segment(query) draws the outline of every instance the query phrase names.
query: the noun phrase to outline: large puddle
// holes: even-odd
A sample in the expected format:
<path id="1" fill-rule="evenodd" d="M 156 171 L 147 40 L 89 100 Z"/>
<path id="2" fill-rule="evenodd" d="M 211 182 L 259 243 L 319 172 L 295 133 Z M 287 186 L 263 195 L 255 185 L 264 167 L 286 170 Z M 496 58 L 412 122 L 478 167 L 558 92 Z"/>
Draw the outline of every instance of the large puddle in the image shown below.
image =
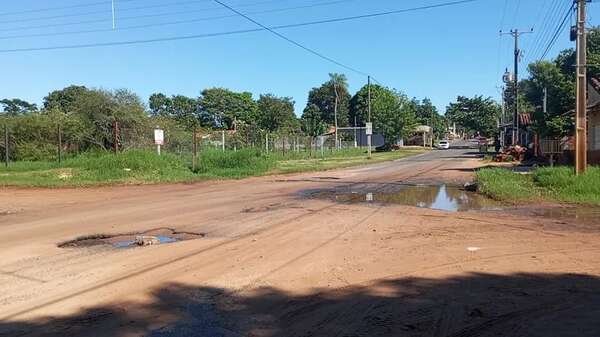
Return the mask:
<path id="1" fill-rule="evenodd" d="M 380 186 L 341 187 L 325 190 L 316 190 L 308 191 L 307 194 L 310 198 L 327 199 L 337 202 L 344 203 L 368 203 L 395 204 L 455 212 L 474 210 L 498 210 L 502 208 L 502 204 L 474 192 L 468 192 L 461 188 L 444 185 L 438 185 L 434 186 L 426 185 L 386 185 L 382 187 Z"/>
<path id="2" fill-rule="evenodd" d="M 179 241 L 198 239 L 206 235 L 202 233 L 184 232 L 169 228 L 159 228 L 137 233 L 111 234 L 96 234 L 83 236 L 72 240 L 61 243 L 57 246 L 61 248 L 82 248 L 98 246 L 111 246 L 115 248 L 126 248 L 142 246 L 156 245 L 173 243 Z"/>

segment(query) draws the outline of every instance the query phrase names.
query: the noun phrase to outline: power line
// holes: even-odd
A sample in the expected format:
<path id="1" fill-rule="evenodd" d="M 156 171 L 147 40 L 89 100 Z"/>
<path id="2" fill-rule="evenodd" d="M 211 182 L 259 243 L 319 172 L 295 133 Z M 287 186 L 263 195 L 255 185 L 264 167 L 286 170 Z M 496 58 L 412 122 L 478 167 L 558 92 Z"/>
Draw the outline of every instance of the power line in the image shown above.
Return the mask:
<path id="1" fill-rule="evenodd" d="M 24 52 L 53 50 L 86 48 L 112 46 L 132 45 L 137 44 L 172 41 L 194 39 L 241 34 L 262 31 L 265 29 L 258 28 L 254 29 L 239 30 L 213 33 L 169 37 L 165 38 L 147 39 L 97 43 L 80 44 L 56 46 L 6 49 L 0 49 L 0 53 L 5 53 Z M 432 5 L 422 6 L 390 11 L 380 12 L 361 15 L 343 17 L 283 25 L 268 27 L 271 29 L 283 29 L 341 22 L 378 17 L 396 14 L 446 7 L 480 1 L 484 0 L 460 0 Z"/>
<path id="2" fill-rule="evenodd" d="M 6 12 L 0 13 L 0 16 L 20 15 L 23 14 L 37 13 L 51 11 L 67 9 L 80 8 L 90 7 L 102 5 L 110 5 L 112 1 L 103 1 L 101 2 L 96 2 L 80 4 L 66 6 L 52 7 L 41 8 L 28 10 L 10 12 Z M 119 0 L 119 2 L 129 2 L 138 1 L 140 0 Z M 211 1 L 207 0 L 205 1 Z"/>
<path id="3" fill-rule="evenodd" d="M 545 23 L 540 33 L 539 38 L 535 42 L 535 46 L 530 54 L 531 56 L 527 60 L 537 59 L 536 55 L 537 56 L 542 52 L 544 47 L 548 41 L 550 41 L 552 35 L 552 31 L 555 26 L 559 25 L 561 18 L 562 13 L 564 13 L 565 8 L 560 6 L 564 3 L 560 0 L 555 0 L 554 6 L 551 8 L 546 17 Z"/>
<path id="4" fill-rule="evenodd" d="M 563 30 L 567 21 L 569 18 L 571 14 L 574 7 L 573 3 L 568 10 L 560 25 L 559 26 L 550 41 L 550 42 L 539 59 L 540 60 L 544 59 L 555 43 L 557 41 L 558 37 Z"/>
<path id="5" fill-rule="evenodd" d="M 115 29 L 110 28 L 60 32 L 54 33 L 42 33 L 28 34 L 4 36 L 0 36 L 0 40 L 34 37 L 40 37 L 55 36 L 79 34 L 118 31 L 131 30 L 181 24 L 215 20 L 229 18 L 238 17 L 238 14 L 229 14 L 225 15 L 198 18 L 186 20 L 181 20 L 166 22 L 127 26 L 122 26 Z M 250 12 L 250 14 L 264 14 L 280 12 L 324 6 L 326 6 L 343 3 L 357 0 L 337 0 L 333 1 L 325 2 L 320 3 L 300 6 L 288 7 L 273 9 Z M 134 17 L 126 17 L 121 19 L 131 19 Z M 103 22 L 108 20 L 102 20 Z"/>
<path id="6" fill-rule="evenodd" d="M 370 76 L 368 74 L 325 55 L 292 39 L 257 21 L 241 12 L 226 4 L 218 0 L 212 0 L 215 2 L 235 13 L 240 16 L 286 41 L 314 55 L 348 70 L 366 76 Z"/>
<path id="7" fill-rule="evenodd" d="M 6 21 L 1 21 L 0 24 L 25 22 L 49 20 L 64 18 L 77 17 L 110 13 L 110 9 L 87 12 L 65 14 L 50 16 L 18 19 Z M 119 8 L 119 12 L 124 12 L 138 10 L 143 10 L 157 8 L 199 3 L 205 3 L 212 0 L 190 0 L 188 1 L 183 1 L 151 5 L 133 7 Z M 132 17 L 130 18 L 138 18 L 153 17 L 169 15 L 176 15 L 183 14 L 206 11 L 221 10 L 223 9 L 219 7 L 212 7 L 206 8 L 192 10 L 172 12 L 152 14 L 143 15 Z M 282 0 L 267 0 L 258 2 L 243 4 L 241 4 L 237 7 L 249 7 L 266 4 L 283 2 Z"/>
<path id="8" fill-rule="evenodd" d="M 539 24 L 539 28 L 536 35 L 531 44 L 531 55 L 533 56 L 543 44 L 544 38 L 548 32 L 550 25 L 554 15 L 560 7 L 561 0 L 550 0 L 550 5 L 544 16 L 542 20 Z"/>

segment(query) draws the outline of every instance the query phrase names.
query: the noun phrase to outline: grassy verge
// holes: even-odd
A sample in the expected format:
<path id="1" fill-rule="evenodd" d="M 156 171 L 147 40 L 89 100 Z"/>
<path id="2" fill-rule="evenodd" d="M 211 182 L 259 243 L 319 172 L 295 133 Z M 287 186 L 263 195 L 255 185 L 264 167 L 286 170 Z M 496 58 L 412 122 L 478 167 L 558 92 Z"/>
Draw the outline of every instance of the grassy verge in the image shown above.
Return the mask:
<path id="1" fill-rule="evenodd" d="M 372 159 L 367 159 L 365 150 L 355 149 L 324 153 L 317 158 L 311 158 L 309 153 L 266 154 L 253 149 L 244 149 L 236 152 L 230 151 L 223 152 L 215 149 L 204 149 L 200 153 L 196 170 L 192 170 L 190 156 L 179 156 L 167 153 L 157 156 L 154 152 L 133 150 L 115 155 L 111 153 L 88 153 L 65 160 L 60 164 L 56 162 L 12 162 L 8 168 L 0 167 L 0 186 L 49 187 L 76 187 L 89 186 L 189 182 L 212 179 L 237 179 L 252 176 L 309 171 L 315 171 L 346 167 L 397 159 L 424 152 L 423 150 L 411 149 L 387 153 L 374 153 Z"/>
<path id="2" fill-rule="evenodd" d="M 566 167 L 556 167 L 554 168 L 540 168 L 527 175 L 519 174 L 506 169 L 498 168 L 485 169 L 478 172 L 477 177 L 481 192 L 496 199 L 514 202 L 542 200 L 583 204 L 600 205 L 600 167 L 590 167 L 585 175 L 574 176 L 572 168 Z"/>

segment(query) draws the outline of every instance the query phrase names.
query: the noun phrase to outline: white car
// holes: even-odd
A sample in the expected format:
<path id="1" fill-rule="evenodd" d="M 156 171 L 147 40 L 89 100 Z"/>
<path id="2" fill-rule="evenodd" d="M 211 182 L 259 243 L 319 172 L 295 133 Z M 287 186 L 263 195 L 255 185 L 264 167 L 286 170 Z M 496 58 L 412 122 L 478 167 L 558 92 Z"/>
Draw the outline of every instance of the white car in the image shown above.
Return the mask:
<path id="1" fill-rule="evenodd" d="M 440 149 L 448 149 L 450 148 L 450 144 L 448 140 L 440 140 L 437 147 Z"/>

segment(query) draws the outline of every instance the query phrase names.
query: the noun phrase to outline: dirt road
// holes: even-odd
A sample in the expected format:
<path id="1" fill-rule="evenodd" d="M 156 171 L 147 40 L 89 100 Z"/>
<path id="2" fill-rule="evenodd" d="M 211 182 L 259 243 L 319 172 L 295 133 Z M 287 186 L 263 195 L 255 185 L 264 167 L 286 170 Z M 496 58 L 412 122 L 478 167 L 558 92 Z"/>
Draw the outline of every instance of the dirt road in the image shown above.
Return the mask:
<path id="1" fill-rule="evenodd" d="M 552 336 L 600 336 L 600 224 L 532 216 L 491 207 L 480 200 L 471 201 L 454 189 L 419 190 L 408 197 L 401 191 L 413 184 L 459 184 L 472 179 L 472 170 L 482 163 L 466 150 L 437 151 L 389 163 L 335 171 L 187 185 L 143 186 L 48 190 L 7 189 L 0 191 L 0 336 Z M 143 233 L 151 230 L 196 234 L 192 239 L 148 247 L 116 248 L 110 245 L 59 248 L 58 244 L 86 235 Z M 450 203 L 458 212 L 426 208 L 444 208 Z M 446 200 L 438 200 L 442 192 L 448 194 Z"/>

